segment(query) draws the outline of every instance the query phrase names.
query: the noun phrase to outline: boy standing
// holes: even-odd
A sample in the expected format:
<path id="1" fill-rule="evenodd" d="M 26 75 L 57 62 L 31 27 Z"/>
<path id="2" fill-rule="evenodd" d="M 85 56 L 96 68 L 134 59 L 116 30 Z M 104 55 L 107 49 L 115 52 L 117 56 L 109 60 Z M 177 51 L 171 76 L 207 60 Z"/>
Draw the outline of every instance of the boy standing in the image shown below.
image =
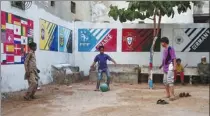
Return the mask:
<path id="1" fill-rule="evenodd" d="M 163 56 L 162 65 L 159 67 L 162 68 L 163 66 L 164 75 L 163 82 L 165 86 L 166 92 L 166 97 L 169 98 L 171 99 L 169 100 L 175 100 L 174 89 L 174 71 L 176 71 L 176 59 L 175 52 L 174 47 L 173 49 L 170 45 L 169 47 L 169 39 L 167 37 L 163 37 L 162 39 L 161 37 L 161 44 L 163 48 L 164 46 Z"/>
<path id="2" fill-rule="evenodd" d="M 98 74 L 97 83 L 95 91 L 99 91 L 100 81 L 102 78 L 102 73 L 106 73 L 107 79 L 107 84 L 109 88 L 110 80 L 110 74 L 107 64 L 107 60 L 112 61 L 116 66 L 116 62 L 108 55 L 104 53 L 104 46 L 100 46 L 99 48 L 100 54 L 97 55 L 94 60 L 93 64 L 91 66 L 92 70 L 94 68 L 96 63 L 98 62 Z"/>
<path id="3" fill-rule="evenodd" d="M 35 98 L 34 96 L 38 86 L 38 80 L 39 78 L 38 73 L 40 72 L 37 68 L 36 61 L 35 52 L 37 48 L 37 44 L 33 42 L 28 44 L 30 45 L 29 46 L 30 50 L 27 56 L 26 57 L 24 64 L 25 68 L 25 80 L 28 80 L 29 87 L 25 96 L 24 97 L 25 100 L 33 99 Z"/>
<path id="4" fill-rule="evenodd" d="M 178 73 L 180 76 L 182 85 L 184 85 L 184 68 L 181 63 L 181 59 L 179 58 L 176 60 L 177 64 L 175 75 L 175 78 L 174 79 L 176 83 L 176 80 Z"/>

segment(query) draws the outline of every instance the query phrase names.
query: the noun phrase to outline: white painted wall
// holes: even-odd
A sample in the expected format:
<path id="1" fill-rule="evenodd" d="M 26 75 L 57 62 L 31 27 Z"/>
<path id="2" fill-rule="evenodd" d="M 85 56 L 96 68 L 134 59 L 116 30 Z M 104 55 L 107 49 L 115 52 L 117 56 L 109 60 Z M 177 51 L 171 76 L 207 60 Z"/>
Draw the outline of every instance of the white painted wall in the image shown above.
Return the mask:
<path id="1" fill-rule="evenodd" d="M 91 23 L 79 22 L 74 24 L 64 21 L 61 19 L 48 13 L 42 9 L 38 9 L 36 5 L 32 5 L 32 7 L 26 11 L 22 11 L 18 9 L 14 8 L 10 6 L 10 2 L 4 1 L 1 4 L 1 10 L 8 12 L 27 18 L 34 20 L 34 40 L 39 46 L 39 19 L 41 18 L 57 24 L 66 27 L 70 29 L 74 29 L 73 34 L 74 34 L 73 45 L 73 54 L 46 51 L 42 51 L 38 49 L 36 53 L 38 67 L 42 71 L 40 75 L 42 83 L 45 84 L 51 81 L 51 74 L 50 70 L 52 64 L 67 63 L 78 66 L 85 72 L 85 75 L 88 75 L 90 66 L 93 61 L 94 57 L 99 53 L 95 52 L 78 52 L 78 34 L 77 32 L 78 28 L 117 28 L 118 33 L 117 38 L 117 52 L 108 53 L 111 57 L 115 59 L 119 64 L 139 64 L 140 66 L 144 65 L 148 65 L 149 61 L 149 52 L 121 52 L 121 48 L 122 28 L 153 28 L 152 24 L 130 24 L 110 23 L 102 23 L 104 24 L 96 23 L 95 24 Z M 28 87 L 27 82 L 23 79 L 24 73 L 24 65 L 2 65 L 1 68 L 1 72 L 2 80 L 1 87 L 3 92 L 10 91 L 15 91 L 27 88 Z M 201 56 L 205 55 L 208 59 L 210 54 L 206 53 L 185 53 L 177 52 L 177 57 L 183 58 L 183 64 L 187 63 L 191 66 L 196 66 L 200 60 Z M 161 25 L 162 31 L 162 36 L 166 36 L 173 40 L 173 28 L 178 27 L 210 27 L 206 24 L 190 24 L 184 25 L 182 24 L 178 25 L 167 24 Z M 154 54 L 154 65 L 160 65 L 162 53 L 158 52 Z"/>
<path id="2" fill-rule="evenodd" d="M 189 8 L 186 13 L 178 14 L 177 10 L 176 12 L 177 7 L 174 7 L 175 11 L 175 13 L 174 18 L 170 18 L 166 16 L 163 16 L 161 20 L 161 23 L 170 23 L 168 24 L 175 23 L 193 23 L 193 10 L 189 10 Z M 109 3 L 105 4 L 107 7 L 108 9 L 110 5 L 117 6 L 119 7 L 117 8 L 127 8 L 128 6 L 128 2 L 124 1 L 106 1 Z M 100 18 L 98 22 L 109 21 L 112 23 L 117 22 L 119 22 L 119 19 L 118 21 L 114 21 L 113 18 L 108 16 L 108 14 L 102 17 L 98 17 Z M 131 21 L 124 22 L 127 23 L 137 23 L 142 20 L 135 20 L 131 22 Z M 153 20 L 147 19 L 145 19 L 144 22 L 147 23 L 153 23 Z M 193 6 L 191 3 L 192 7 L 193 9 Z"/>
<path id="3" fill-rule="evenodd" d="M 91 14 L 90 1 L 74 1 L 76 4 L 76 14 L 71 13 L 72 17 L 72 20 L 78 19 L 82 21 L 91 21 Z"/>
<path id="4" fill-rule="evenodd" d="M 193 13 L 196 14 L 209 14 L 209 1 L 202 1 L 202 6 L 200 8 L 196 6 L 194 6 Z"/>
<path id="5" fill-rule="evenodd" d="M 108 54 L 114 59 L 115 59 L 118 64 L 139 64 L 140 66 L 149 64 L 149 52 L 121 52 L 122 44 L 121 45 L 122 39 L 122 28 L 153 28 L 153 24 L 127 24 L 111 23 L 113 24 L 105 23 L 94 23 L 96 24 L 90 23 L 75 23 L 75 30 L 78 30 L 80 28 L 117 28 L 117 52 L 111 52 L 106 54 Z M 85 75 L 89 74 L 90 65 L 92 64 L 94 57 L 99 53 L 97 52 L 78 52 L 78 35 L 77 31 L 75 31 L 75 58 L 75 64 L 80 67 L 80 69 L 84 71 Z M 172 45 L 173 41 L 172 42 L 173 36 L 173 28 L 182 28 L 195 27 L 195 25 L 198 29 L 200 27 L 204 27 L 208 28 L 210 26 L 206 24 L 188 24 L 184 25 L 172 24 L 163 24 L 165 25 L 161 25 L 162 30 L 162 34 L 160 35 L 168 37 L 170 40 L 170 45 Z M 196 66 L 198 65 L 196 64 L 200 62 L 201 56 L 205 55 L 208 59 L 210 53 L 198 53 L 188 52 L 182 53 L 184 52 L 177 52 L 177 57 L 181 58 L 183 63 L 184 64 L 188 63 L 188 66 Z M 161 63 L 162 53 L 160 52 L 156 52 L 154 56 L 154 66 L 159 66 Z"/>
<path id="6" fill-rule="evenodd" d="M 34 40 L 37 44 L 39 46 L 39 19 L 41 18 L 54 23 L 65 27 L 71 29 L 73 28 L 73 25 L 70 23 L 50 14 L 42 9 L 38 9 L 36 5 L 33 4 L 29 10 L 23 11 L 13 7 L 12 8 L 9 1 L 2 1 L 1 4 L 1 10 L 23 17 L 28 18 L 34 21 Z M 73 64 L 73 60 L 74 58 L 72 54 L 55 52 L 46 51 L 42 51 L 38 48 L 36 52 L 37 63 L 38 67 L 41 71 L 40 76 L 41 78 L 41 82 L 44 84 L 48 83 L 52 80 L 51 78 L 51 74 L 50 70 L 52 64 L 64 63 L 68 63 Z M 24 89 L 28 87 L 27 83 L 28 82 L 24 80 L 24 65 L 2 65 L 1 68 L 1 72 L 2 80 L 1 87 L 3 92 L 14 91 Z"/>

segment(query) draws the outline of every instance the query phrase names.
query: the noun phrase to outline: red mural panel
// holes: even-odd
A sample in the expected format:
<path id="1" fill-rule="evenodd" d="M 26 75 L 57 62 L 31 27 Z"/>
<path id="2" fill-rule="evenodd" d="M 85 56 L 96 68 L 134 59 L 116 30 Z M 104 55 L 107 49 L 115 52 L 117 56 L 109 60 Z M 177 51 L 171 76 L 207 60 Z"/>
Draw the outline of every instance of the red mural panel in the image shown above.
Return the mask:
<path id="1" fill-rule="evenodd" d="M 152 46 L 153 33 L 153 29 L 123 29 L 122 32 L 122 52 L 149 52 L 150 50 L 151 44 Z M 158 40 L 156 43 L 155 51 L 160 51 L 160 43 Z"/>
<path id="2" fill-rule="evenodd" d="M 96 48 L 97 50 L 99 46 L 103 45 L 105 49 L 103 49 L 107 52 L 116 52 L 117 44 L 117 29 L 113 29 L 107 34 L 109 35 L 106 35 L 102 41 L 96 46 Z"/>

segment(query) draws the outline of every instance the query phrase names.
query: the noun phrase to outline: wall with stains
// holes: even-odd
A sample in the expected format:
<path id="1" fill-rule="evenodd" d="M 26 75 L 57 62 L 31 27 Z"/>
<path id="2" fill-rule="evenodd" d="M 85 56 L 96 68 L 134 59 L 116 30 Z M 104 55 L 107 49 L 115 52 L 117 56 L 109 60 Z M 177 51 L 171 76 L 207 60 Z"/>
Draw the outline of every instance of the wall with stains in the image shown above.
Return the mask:
<path id="1" fill-rule="evenodd" d="M 39 19 L 41 18 L 54 23 L 65 27 L 70 29 L 74 29 L 73 28 L 72 24 L 53 15 L 40 8 L 39 8 L 34 4 L 32 5 L 30 9 L 24 11 L 13 7 L 11 7 L 11 3 L 8 1 L 2 1 L 1 4 L 1 10 L 4 11 L 23 17 L 31 19 L 34 21 L 34 41 L 37 43 L 38 47 L 36 54 L 38 68 L 41 70 L 40 77 L 41 77 L 40 81 L 44 84 L 46 84 L 52 81 L 51 74 L 51 65 L 55 64 L 64 63 L 69 63 L 73 65 L 74 59 L 73 54 L 64 53 L 58 52 L 45 51 L 39 50 L 39 28 L 40 30 L 39 23 Z M 28 88 L 28 83 L 24 79 L 24 74 L 25 70 L 24 69 L 24 65 L 2 65 L 1 68 L 1 72 L 2 80 L 1 87 L 3 92 L 14 91 L 15 91 Z"/>
<path id="2" fill-rule="evenodd" d="M 117 28 L 117 52 L 112 52 L 106 53 L 115 59 L 118 64 L 139 64 L 140 66 L 149 64 L 149 52 L 122 52 L 122 28 L 153 28 L 153 24 L 134 24 L 106 23 L 100 24 L 102 23 L 94 23 L 96 24 L 84 22 L 72 23 L 65 21 L 49 13 L 33 4 L 31 8 L 25 11 L 20 10 L 16 8 L 11 7 L 10 2 L 4 1 L 1 4 L 1 10 L 8 12 L 27 18 L 34 20 L 34 40 L 39 46 L 39 19 L 41 18 L 54 23 L 68 28 L 73 30 L 73 54 L 46 51 L 42 51 L 38 49 L 36 52 L 37 62 L 38 67 L 41 71 L 40 77 L 43 84 L 46 84 L 52 81 L 51 74 L 51 65 L 55 64 L 64 63 L 68 63 L 74 66 L 79 66 L 80 70 L 84 71 L 84 75 L 88 75 L 90 66 L 92 63 L 94 58 L 99 52 L 78 52 L 78 29 L 83 28 Z M 1 72 L 2 80 L 1 87 L 3 92 L 14 91 L 25 89 L 28 87 L 27 81 L 24 80 L 24 65 L 2 65 L 1 68 Z M 173 32 L 175 28 L 209 28 L 209 24 L 165 24 L 161 26 L 161 35 L 169 37 L 170 41 L 170 45 L 172 45 L 172 47 L 175 40 Z M 197 53 L 193 52 L 176 52 L 177 56 L 182 59 L 183 64 L 188 64 L 188 66 L 196 66 L 200 61 L 201 56 L 206 56 L 209 60 L 209 52 L 201 52 Z M 155 52 L 154 57 L 154 65 L 158 66 L 161 64 L 162 52 Z"/>
<path id="3" fill-rule="evenodd" d="M 113 24 L 107 23 L 94 23 L 96 24 L 91 23 L 87 23 L 83 22 L 85 23 L 75 23 L 75 30 L 83 28 L 117 28 L 117 52 L 105 52 L 108 54 L 114 59 L 115 59 L 118 64 L 139 64 L 140 66 L 149 64 L 149 59 L 150 53 L 148 52 L 122 52 L 122 29 L 125 28 L 135 28 L 139 29 L 146 28 L 153 28 L 153 24 L 129 24 L 111 23 Z M 199 30 L 196 30 L 193 32 L 194 28 L 200 29 L 205 28 L 206 31 L 209 27 L 209 24 L 163 24 L 165 25 L 161 25 L 161 36 L 165 36 L 169 38 L 170 40 L 170 46 L 174 46 L 176 42 L 176 39 L 174 35 L 174 29 L 183 29 L 183 31 L 188 28 L 192 28 L 189 32 L 191 31 L 194 35 L 193 36 L 199 32 Z M 89 74 L 90 67 L 93 62 L 94 58 L 98 53 L 99 52 L 78 52 L 78 31 L 75 31 L 75 59 L 75 65 L 80 66 L 80 69 L 84 71 L 85 75 Z M 176 54 L 177 57 L 182 59 L 183 65 L 188 64 L 188 66 L 196 67 L 198 63 L 199 63 L 202 56 L 206 56 L 208 60 L 209 58 L 209 52 L 181 52 L 177 51 Z M 162 54 L 161 52 L 155 52 L 154 55 L 154 66 L 158 66 L 161 64 Z M 190 38 L 183 36 L 183 43 L 186 45 L 188 43 L 184 43 L 184 42 Z M 178 47 L 175 48 L 179 49 Z M 161 50 L 162 52 L 162 47 Z M 107 62 L 110 63 L 112 62 Z"/>

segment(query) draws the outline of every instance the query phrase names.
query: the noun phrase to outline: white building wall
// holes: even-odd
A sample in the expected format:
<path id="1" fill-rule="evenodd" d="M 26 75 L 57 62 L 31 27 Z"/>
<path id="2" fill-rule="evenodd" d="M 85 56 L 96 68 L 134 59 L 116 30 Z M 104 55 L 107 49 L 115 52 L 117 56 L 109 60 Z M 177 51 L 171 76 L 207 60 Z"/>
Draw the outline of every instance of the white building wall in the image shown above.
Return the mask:
<path id="1" fill-rule="evenodd" d="M 76 13 L 75 14 L 71 13 L 72 17 L 72 20 L 78 19 L 82 21 L 86 21 L 89 22 L 91 21 L 91 14 L 90 1 L 74 1 L 76 4 Z"/>
<path id="2" fill-rule="evenodd" d="M 76 4 L 76 14 L 74 14 L 72 13 L 73 20 L 75 19 L 79 19 L 83 21 L 89 22 L 93 21 L 91 19 L 92 15 L 91 17 L 91 1 L 74 1 Z M 162 17 L 162 19 L 161 23 L 165 23 L 169 24 L 174 23 L 193 23 L 193 13 L 197 8 L 195 5 L 194 7 L 192 3 L 192 9 L 190 10 L 189 8 L 188 11 L 186 13 L 178 14 L 177 10 L 177 7 L 173 8 L 175 9 L 175 13 L 174 18 L 168 17 L 166 16 Z M 124 1 L 102 1 L 100 2 L 94 1 L 95 3 L 102 4 L 103 7 L 107 7 L 105 8 L 106 9 L 102 8 L 101 9 L 105 9 L 103 10 L 108 13 L 101 16 L 98 16 L 95 22 L 101 22 L 108 21 L 112 23 L 119 23 L 119 19 L 118 21 L 114 21 L 113 18 L 108 16 L 109 9 L 110 5 L 117 6 L 119 7 L 117 8 L 127 8 L 128 6 L 128 2 Z M 203 14 L 204 13 L 209 13 L 209 1 L 204 1 L 203 7 L 201 9 Z M 137 23 L 142 20 L 136 20 L 134 21 L 128 21 L 125 23 Z M 153 21 L 149 19 L 145 19 L 144 22 L 147 23 L 153 23 Z M 100 10 L 100 8 L 99 8 L 98 9 Z"/>
<path id="3" fill-rule="evenodd" d="M 175 18 L 170 18 L 166 16 L 162 17 L 161 23 L 170 23 L 168 24 L 173 23 L 193 23 L 193 6 L 191 10 L 187 9 L 189 10 L 185 13 L 179 14 L 178 13 L 176 10 L 174 17 Z M 108 10 L 110 5 L 117 6 L 119 7 L 117 8 L 127 8 L 128 6 L 128 2 L 124 1 L 108 1 L 108 3 L 104 4 L 107 6 Z M 97 22 L 110 21 L 112 23 L 117 22 L 113 20 L 113 18 L 108 16 L 108 14 L 105 16 L 99 17 L 100 20 Z M 153 23 L 153 20 L 147 19 L 145 19 L 144 22 L 147 23 Z M 134 20 L 136 21 L 131 21 L 133 22 L 129 21 L 125 22 L 126 23 L 137 23 L 142 20 Z M 176 7 L 173 9 L 177 9 Z M 116 21 L 119 22 L 119 21 L 120 20 Z"/>
<path id="4" fill-rule="evenodd" d="M 122 29 L 125 28 L 153 28 L 153 24 L 129 24 L 109 23 L 94 23 L 96 24 L 90 23 L 75 23 L 75 52 L 75 65 L 79 66 L 81 68 L 80 69 L 84 71 L 85 75 L 88 75 L 90 67 L 93 62 L 94 57 L 99 53 L 97 52 L 78 52 L 78 35 L 77 30 L 80 28 L 117 28 L 117 52 L 110 52 L 106 54 L 108 54 L 114 59 L 115 59 L 118 64 L 139 64 L 140 66 L 145 65 L 149 66 L 149 52 L 121 52 L 122 44 Z M 161 25 L 161 36 L 165 36 L 169 38 L 170 40 L 170 45 L 173 46 L 173 28 L 209 28 L 209 25 L 205 24 L 184 24 L 186 25 L 180 24 L 181 25 L 175 24 L 163 24 L 165 25 Z M 204 52 L 206 53 L 185 52 L 176 52 L 177 57 L 182 59 L 183 64 L 188 64 L 188 66 L 196 66 L 200 61 L 202 55 L 206 56 L 208 60 L 209 54 L 209 53 Z M 161 64 L 162 54 L 161 52 L 155 52 L 154 57 L 154 66 L 158 66 Z"/>
<path id="5" fill-rule="evenodd" d="M 204 1 L 204 5 L 202 9 L 203 13 L 205 13 L 209 14 L 209 7 L 210 3 L 209 5 L 210 1 Z"/>
<path id="6" fill-rule="evenodd" d="M 38 7 L 37 6 L 33 4 L 29 10 L 23 11 L 16 8 L 12 7 L 9 1 L 2 1 L 1 4 L 1 10 L 4 11 L 23 17 L 28 18 L 34 21 L 34 40 L 37 44 L 38 50 L 37 48 L 36 55 L 38 68 L 41 70 L 40 76 L 41 78 L 41 82 L 44 84 L 48 83 L 52 81 L 51 74 L 50 69 L 51 71 L 51 65 L 61 63 L 68 63 L 73 64 L 73 60 L 74 58 L 72 54 L 58 52 L 44 51 L 39 50 L 39 28 L 40 30 L 39 23 L 39 19 L 41 18 L 54 23 L 65 27 L 70 29 L 74 29 L 72 24 L 57 17 L 49 13 L 42 9 L 38 9 Z M 1 68 L 1 75 L 2 77 L 1 88 L 3 92 L 7 91 L 15 91 L 27 88 L 28 86 L 27 81 L 24 80 L 24 74 L 25 70 L 24 69 L 24 65 L 2 65 Z"/>
<path id="7" fill-rule="evenodd" d="M 209 14 L 209 1 L 202 1 L 201 6 L 201 7 L 194 6 L 193 13 L 196 14 Z"/>

